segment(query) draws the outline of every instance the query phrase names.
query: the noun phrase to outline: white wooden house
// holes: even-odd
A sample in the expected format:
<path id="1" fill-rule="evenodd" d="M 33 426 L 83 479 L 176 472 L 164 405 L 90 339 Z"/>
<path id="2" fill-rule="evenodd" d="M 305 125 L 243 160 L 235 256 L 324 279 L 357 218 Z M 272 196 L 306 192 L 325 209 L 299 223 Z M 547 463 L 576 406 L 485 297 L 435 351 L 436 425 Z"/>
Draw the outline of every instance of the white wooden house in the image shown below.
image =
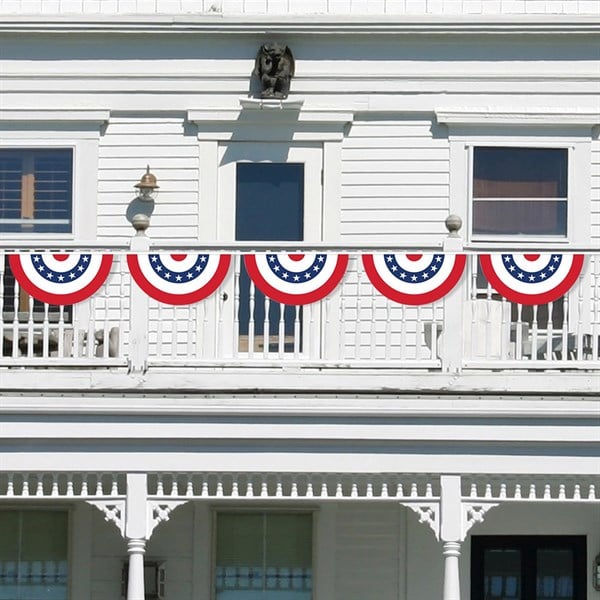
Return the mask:
<path id="1" fill-rule="evenodd" d="M 600 600 L 600 2 L 595 0 L 0 0 L 0 499 L 0 600 L 434 600 Z M 345 276 L 325 299 L 284 309 L 247 281 L 242 256 L 349 255 Z M 466 268 L 451 293 L 421 306 L 389 300 L 369 281 L 362 258 L 370 255 L 466 257 Z M 23 289 L 8 262 L 19 252 L 23 257 L 112 256 L 109 276 L 96 294 L 74 305 L 45 304 Z M 560 298 L 531 306 L 508 300 L 481 275 L 480 255 L 584 257 L 583 267 Z M 207 299 L 179 306 L 157 301 L 133 282 L 127 254 L 174 264 L 199 255 L 232 256 L 226 278 Z M 264 99 L 253 69 L 262 43 L 286 44 L 296 60 L 289 97 Z M 137 193 L 136 182 L 160 186 L 154 198 Z"/>

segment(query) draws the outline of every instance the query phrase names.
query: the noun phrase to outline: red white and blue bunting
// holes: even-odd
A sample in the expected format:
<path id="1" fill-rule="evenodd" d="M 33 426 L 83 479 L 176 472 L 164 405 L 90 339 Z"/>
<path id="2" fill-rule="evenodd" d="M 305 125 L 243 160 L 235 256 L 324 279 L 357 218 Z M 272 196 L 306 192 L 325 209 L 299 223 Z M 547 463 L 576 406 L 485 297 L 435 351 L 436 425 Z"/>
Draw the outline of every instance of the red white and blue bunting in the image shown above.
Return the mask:
<path id="1" fill-rule="evenodd" d="M 113 256 L 109 254 L 81 254 L 75 253 L 61 254 L 39 253 L 10 254 L 9 259 L 10 267 L 15 278 L 19 284 L 29 295 L 38 300 L 49 304 L 62 305 L 71 305 L 84 301 L 100 289 L 109 275 L 113 261 Z"/>
<path id="2" fill-rule="evenodd" d="M 132 276 L 139 287 L 151 297 L 163 303 L 174 305 L 182 305 L 195 303 L 208 297 L 219 287 L 225 278 L 229 269 L 232 255 L 224 254 L 157 254 L 141 255 L 129 254 L 126 259 Z"/>
<path id="3" fill-rule="evenodd" d="M 244 262 L 249 275 L 256 287 L 268 297 L 283 304 L 292 305 L 303 305 L 313 303 L 326 297 L 337 287 L 344 275 L 348 264 L 348 256 L 343 254 L 337 255 L 316 253 L 298 254 L 268 254 L 244 255 Z"/>
<path id="4" fill-rule="evenodd" d="M 410 305 L 419 305 L 431 303 L 443 297 L 451 291 L 460 279 L 466 263 L 466 255 L 449 255 L 441 254 L 383 254 L 363 255 L 363 264 L 366 274 L 373 285 L 381 294 L 398 303 Z"/>
<path id="5" fill-rule="evenodd" d="M 577 280 L 583 267 L 584 259 L 583 255 L 543 254 L 494 254 L 490 255 L 480 255 L 479 259 L 483 273 L 490 284 L 499 294 L 513 302 L 528 305 L 542 304 L 552 302 L 567 293 Z"/>

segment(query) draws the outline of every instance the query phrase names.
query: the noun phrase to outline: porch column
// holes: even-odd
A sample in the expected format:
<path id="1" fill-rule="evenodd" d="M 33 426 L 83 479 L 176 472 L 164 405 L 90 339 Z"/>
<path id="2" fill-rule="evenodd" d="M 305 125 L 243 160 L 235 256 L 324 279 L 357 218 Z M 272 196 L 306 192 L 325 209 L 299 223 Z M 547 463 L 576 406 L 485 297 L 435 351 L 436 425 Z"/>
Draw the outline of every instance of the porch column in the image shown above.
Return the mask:
<path id="1" fill-rule="evenodd" d="M 440 478 L 441 489 L 440 502 L 440 536 L 442 543 L 442 551 L 444 558 L 444 569 L 443 600 L 460 600 L 460 579 L 459 562 L 461 543 L 463 538 L 462 521 L 461 477 L 457 475 L 445 475 Z"/>
<path id="2" fill-rule="evenodd" d="M 144 600 L 145 595 L 144 584 L 144 558 L 146 543 L 146 539 L 128 539 L 129 568 L 128 575 L 127 600 Z"/>
<path id="3" fill-rule="evenodd" d="M 460 588 L 459 565 L 459 560 L 461 544 L 458 542 L 443 542 L 444 569 L 444 577 L 443 600 L 460 600 Z"/>
<path id="4" fill-rule="evenodd" d="M 148 534 L 147 521 L 147 476 L 143 474 L 127 474 L 126 520 L 125 533 L 127 541 L 129 560 L 127 600 L 144 600 L 145 593 L 144 586 L 144 556 Z"/>

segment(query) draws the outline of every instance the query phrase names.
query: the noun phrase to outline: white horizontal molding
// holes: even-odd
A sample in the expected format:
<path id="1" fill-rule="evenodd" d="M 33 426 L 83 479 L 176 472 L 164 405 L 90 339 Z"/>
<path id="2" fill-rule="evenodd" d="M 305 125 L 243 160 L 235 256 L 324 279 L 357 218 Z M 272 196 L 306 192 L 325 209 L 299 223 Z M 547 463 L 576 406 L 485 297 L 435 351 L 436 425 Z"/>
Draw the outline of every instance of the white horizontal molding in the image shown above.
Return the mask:
<path id="1" fill-rule="evenodd" d="M 243 119 L 252 122 L 262 123 L 271 122 L 275 119 L 280 122 L 324 123 L 335 124 L 342 127 L 353 119 L 353 111 L 347 109 L 325 108 L 304 108 L 304 99 L 293 96 L 284 100 L 271 100 L 244 98 L 239 99 L 240 108 L 216 109 L 209 107 L 189 110 L 187 114 L 189 121 L 198 123 L 213 122 L 233 122 Z"/>
<path id="2" fill-rule="evenodd" d="M 342 140 L 346 126 L 353 121 L 353 112 L 343 109 L 304 108 L 304 99 L 296 97 L 283 100 L 259 100 L 244 98 L 239 100 L 240 108 L 216 109 L 210 108 L 192 109 L 187 112 L 187 120 L 198 125 L 198 138 L 202 140 L 228 140 L 235 136 L 236 140 L 250 140 L 263 139 L 267 141 L 279 141 L 296 140 L 311 141 Z"/>
<path id="3" fill-rule="evenodd" d="M 508 108 L 482 107 L 478 108 L 459 108 L 435 109 L 436 118 L 438 123 L 448 125 L 536 125 L 553 126 L 572 125 L 592 127 L 600 123 L 600 111 L 577 110 L 571 107 L 559 108 L 529 107 L 525 110 Z"/>
<path id="4" fill-rule="evenodd" d="M 3 15 L 0 32 L 16 32 L 156 33 L 254 34 L 264 35 L 287 34 L 325 34 L 329 35 L 382 34 L 448 35 L 483 34 L 581 34 L 588 35 L 600 32 L 600 19 L 593 15 L 473 15 L 453 17 L 425 15 L 297 15 L 177 15 L 102 15 L 98 14 L 78 15 L 31 15 Z"/>
<path id="5" fill-rule="evenodd" d="M 77 122 L 97 124 L 102 124 L 109 121 L 110 111 L 106 110 L 69 109 L 0 109 L 0 123 L 11 122 L 45 123 L 66 122 Z"/>
<path id="6" fill-rule="evenodd" d="M 39 422 L 44 422 L 48 415 L 155 415 L 157 419 L 166 415 L 215 416 L 226 414 L 231 417 L 250 416 L 255 418 L 275 416 L 292 418 L 297 416 L 362 418 L 369 417 L 430 417 L 441 423 L 445 418 L 461 417 L 494 419 L 510 417 L 515 420 L 533 417 L 549 419 L 594 419 L 600 411 L 600 400 L 593 396 L 586 398 L 566 396 L 539 396 L 527 399 L 495 395 L 475 396 L 443 395 L 413 395 L 373 396 L 340 394 L 336 397 L 301 394 L 283 398 L 274 394 L 250 395 L 212 395 L 191 397 L 174 393 L 169 397 L 139 394 L 129 397 L 126 403 L 110 394 L 95 394 L 87 396 L 43 394 L 27 396 L 6 394 L 0 407 L 0 414 L 35 414 Z"/>

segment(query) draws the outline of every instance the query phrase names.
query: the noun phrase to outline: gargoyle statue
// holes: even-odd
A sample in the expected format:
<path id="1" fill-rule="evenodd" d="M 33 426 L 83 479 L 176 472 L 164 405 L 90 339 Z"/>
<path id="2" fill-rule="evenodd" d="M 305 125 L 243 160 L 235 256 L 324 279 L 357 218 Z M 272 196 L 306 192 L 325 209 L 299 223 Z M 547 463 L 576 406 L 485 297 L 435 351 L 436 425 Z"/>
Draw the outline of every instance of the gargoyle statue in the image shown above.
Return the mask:
<path id="1" fill-rule="evenodd" d="M 256 58 L 255 68 L 254 73 L 259 77 L 262 87 L 261 98 L 269 98 L 286 99 L 289 93 L 291 79 L 294 74 L 294 58 L 288 46 L 282 44 L 269 42 L 262 45 Z"/>

